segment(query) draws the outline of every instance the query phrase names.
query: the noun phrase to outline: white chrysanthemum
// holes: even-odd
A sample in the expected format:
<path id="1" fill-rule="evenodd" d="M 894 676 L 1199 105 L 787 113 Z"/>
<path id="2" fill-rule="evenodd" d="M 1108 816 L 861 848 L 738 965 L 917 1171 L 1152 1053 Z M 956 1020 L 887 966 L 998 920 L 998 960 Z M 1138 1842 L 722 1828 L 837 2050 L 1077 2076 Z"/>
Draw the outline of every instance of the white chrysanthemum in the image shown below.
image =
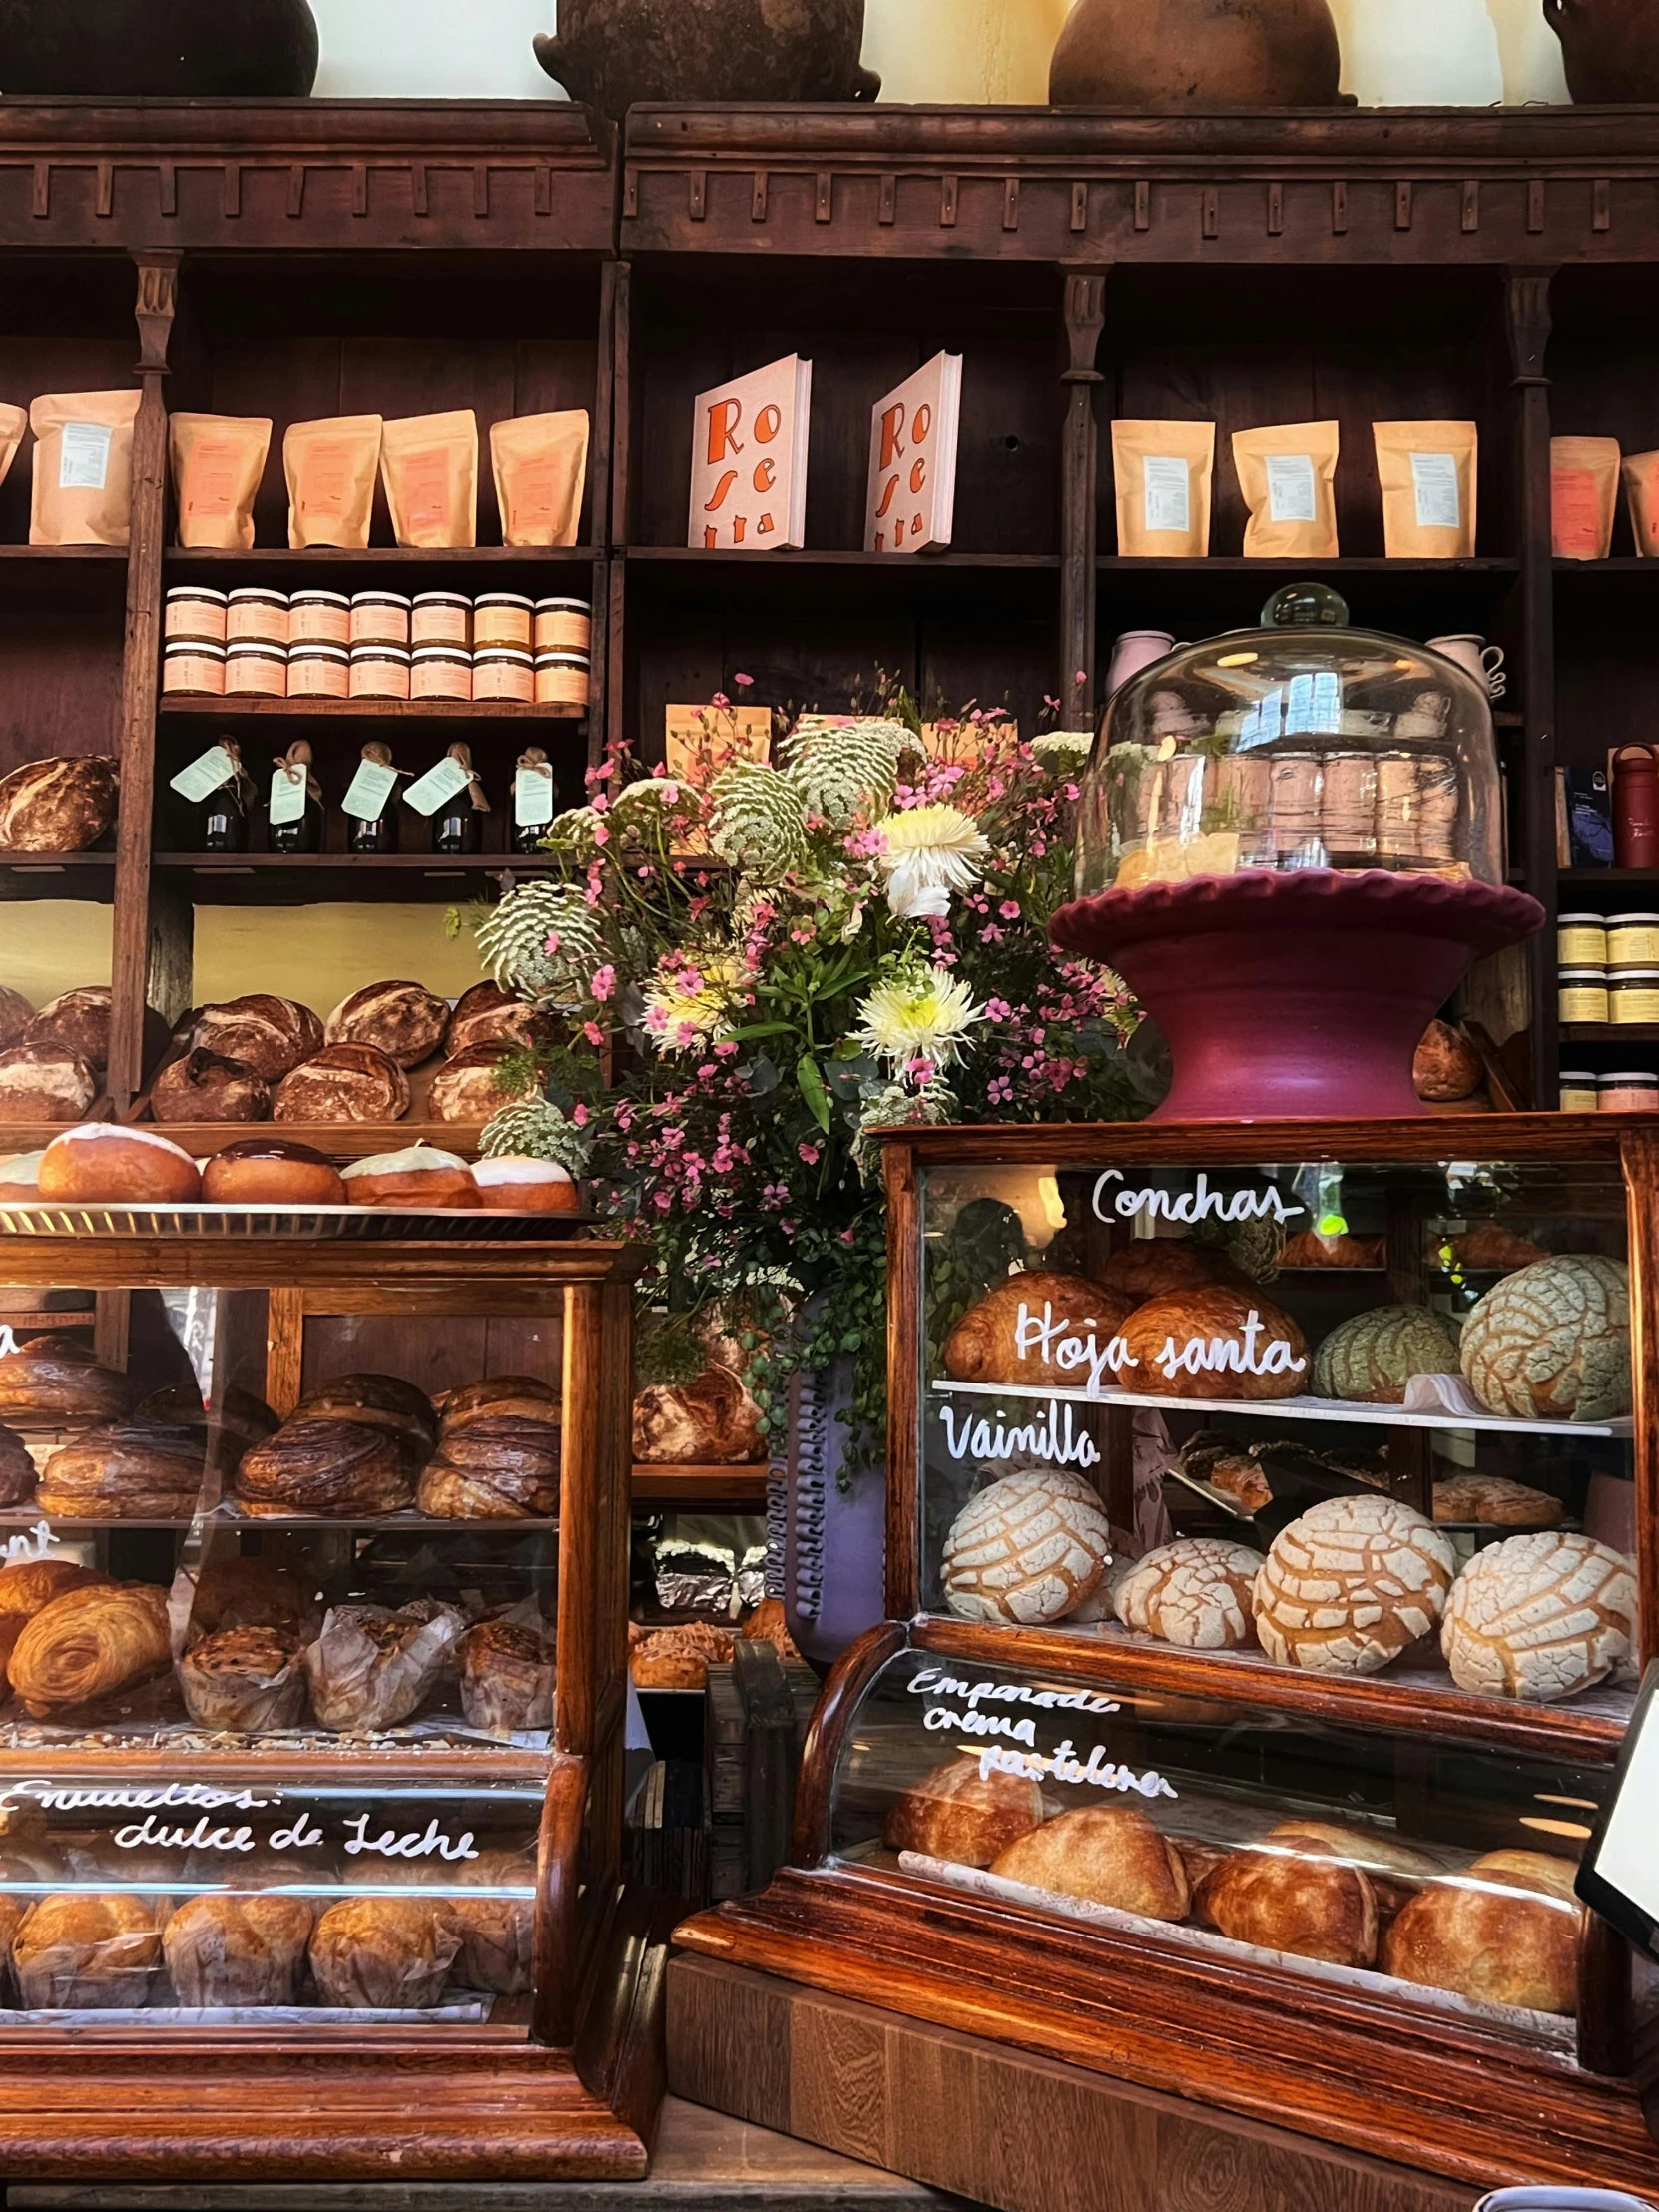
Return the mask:
<path id="1" fill-rule="evenodd" d="M 984 1012 L 973 1003 L 970 987 L 944 969 L 925 967 L 877 985 L 858 1008 L 862 1026 L 856 1033 L 856 1043 L 898 1071 L 921 1059 L 930 1062 L 935 1070 L 949 1067 L 961 1059 L 968 1033 Z"/>
<path id="2" fill-rule="evenodd" d="M 885 845 L 878 862 L 887 878 L 889 910 L 900 920 L 913 920 L 947 915 L 951 893 L 969 889 L 978 881 L 980 865 L 990 855 L 990 846 L 969 818 L 949 805 L 930 805 L 888 816 L 876 828 Z"/>
<path id="3" fill-rule="evenodd" d="M 677 964 L 670 962 L 644 990 L 644 1031 L 660 1054 L 688 1050 L 718 1038 L 729 1030 L 744 974 L 742 963 L 731 955 L 684 955 Z"/>
<path id="4" fill-rule="evenodd" d="M 477 929 L 480 957 L 496 983 L 534 1001 L 573 1011 L 589 1003 L 592 977 L 607 959 L 601 920 L 581 892 L 566 884 L 541 881 L 519 885 L 498 904 Z"/>
<path id="5" fill-rule="evenodd" d="M 576 1178 L 586 1173 L 591 1146 L 574 1122 L 552 1101 L 542 1098 L 503 1107 L 482 1130 L 479 1149 L 485 1158 L 520 1157 L 554 1162 Z"/>
<path id="6" fill-rule="evenodd" d="M 803 797 L 787 778 L 769 766 L 741 761 L 722 771 L 712 786 L 711 844 L 719 857 L 764 882 L 777 882 L 804 859 L 807 846 L 807 811 Z"/>

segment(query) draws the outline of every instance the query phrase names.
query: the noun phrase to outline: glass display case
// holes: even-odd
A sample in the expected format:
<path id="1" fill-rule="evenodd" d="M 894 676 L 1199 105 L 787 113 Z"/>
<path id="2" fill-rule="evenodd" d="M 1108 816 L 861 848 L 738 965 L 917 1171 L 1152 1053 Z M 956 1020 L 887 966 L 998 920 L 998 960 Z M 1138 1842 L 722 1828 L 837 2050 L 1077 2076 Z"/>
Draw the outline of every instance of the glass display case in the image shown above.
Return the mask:
<path id="1" fill-rule="evenodd" d="M 123 2170 L 346 2174 L 398 2169 L 435 2177 L 547 2174 L 614 2177 L 643 2171 L 652 2113 L 608 2092 L 622 2045 L 650 2029 L 622 1986 L 651 1969 L 619 1884 L 624 1751 L 632 1253 L 562 1224 L 424 1235 L 420 1216 L 380 1217 L 362 1238 L 349 1217 L 213 1221 L 204 1208 L 168 1225 L 0 1235 L 0 1275 L 125 1293 L 120 1352 L 56 1335 L 0 1339 L 0 2117 L 10 2172 L 96 2171 L 98 2142 L 67 2143 L 71 2120 L 37 2095 L 43 2063 L 74 2085 L 88 2034 L 113 2061 L 73 2097 L 84 2127 L 109 2133 L 134 2075 L 155 2071 Z M 386 2075 L 394 2054 L 440 2083 L 429 2111 Z M 198 2139 L 201 2099 L 219 2109 L 213 2142 Z M 258 2065 L 259 2095 L 232 2085 Z"/>

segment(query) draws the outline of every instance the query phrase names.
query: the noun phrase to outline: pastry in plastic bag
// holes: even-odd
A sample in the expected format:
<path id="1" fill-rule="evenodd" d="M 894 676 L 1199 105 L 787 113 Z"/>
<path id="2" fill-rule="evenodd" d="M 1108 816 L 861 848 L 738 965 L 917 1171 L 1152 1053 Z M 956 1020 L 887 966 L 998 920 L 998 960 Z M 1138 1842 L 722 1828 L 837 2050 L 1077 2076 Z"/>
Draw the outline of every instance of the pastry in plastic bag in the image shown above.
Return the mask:
<path id="1" fill-rule="evenodd" d="M 129 2008 L 146 2005 L 163 1944 L 159 1918 L 150 1902 L 128 1893 L 103 1894 L 75 1892 L 46 1896 L 27 1913 L 11 1950 L 22 2002 L 27 2009 Z"/>
<path id="2" fill-rule="evenodd" d="M 437 2004 L 463 1939 L 448 1903 L 411 1895 L 349 1898 L 334 1905 L 319 1919 L 309 1941 L 310 1964 L 321 2002 L 334 2006 L 413 2009 Z"/>
<path id="3" fill-rule="evenodd" d="M 323 1727 L 341 1730 L 387 1729 L 412 1716 L 435 1688 L 467 1623 L 459 1609 L 429 1601 L 419 1602 L 395 1612 L 371 1605 L 345 1605 L 329 1610 L 317 1639 L 304 1654 L 313 1712 Z"/>
<path id="4" fill-rule="evenodd" d="M 451 1897 L 445 1908 L 461 1936 L 461 1947 L 454 1964 L 457 1984 L 502 1995 L 520 1995 L 531 1989 L 535 1909 L 534 1895 L 510 1897 Z M 486 1851 L 457 1870 L 458 1880 L 469 1888 L 534 1890 L 536 1869 L 533 1857 L 502 1851 Z"/>
<path id="5" fill-rule="evenodd" d="M 550 1729 L 554 1723 L 555 1651 L 551 1642 L 531 1628 L 505 1619 L 480 1623 L 465 1634 L 459 1645 L 461 1707 L 468 1725 L 504 1735 L 523 1730 Z"/>
<path id="6" fill-rule="evenodd" d="M 198 1726 L 260 1735 L 299 1724 L 305 1711 L 306 1687 L 301 1638 L 294 1631 L 257 1626 L 222 1629 L 198 1643 L 179 1661 L 178 1678 L 189 1716 Z"/>
<path id="7" fill-rule="evenodd" d="M 313 1923 L 313 1908 L 308 1901 L 290 1895 L 261 1892 L 249 1895 L 207 1894 L 191 1899 L 170 1919 L 162 1940 L 167 1967 L 180 2004 L 194 2007 L 293 2004 Z"/>

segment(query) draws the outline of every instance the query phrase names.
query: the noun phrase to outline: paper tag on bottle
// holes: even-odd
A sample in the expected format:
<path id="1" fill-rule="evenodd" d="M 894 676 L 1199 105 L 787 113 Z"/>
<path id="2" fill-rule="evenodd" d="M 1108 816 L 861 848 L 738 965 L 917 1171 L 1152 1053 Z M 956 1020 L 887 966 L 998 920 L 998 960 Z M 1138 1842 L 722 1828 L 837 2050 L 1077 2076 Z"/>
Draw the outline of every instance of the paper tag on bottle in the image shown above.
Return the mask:
<path id="1" fill-rule="evenodd" d="M 1312 457 L 1307 455 L 1265 455 L 1270 520 L 1275 524 L 1314 523 L 1317 519 L 1315 470 Z"/>
<path id="2" fill-rule="evenodd" d="M 514 821 L 518 827 L 542 827 L 552 822 L 554 815 L 554 789 L 551 766 L 533 765 L 518 767 L 514 786 Z"/>
<path id="3" fill-rule="evenodd" d="M 302 820 L 305 812 L 307 793 L 307 781 L 304 769 L 277 766 L 272 782 L 269 807 L 269 820 L 274 825 L 281 825 Z"/>
<path id="4" fill-rule="evenodd" d="M 113 432 L 109 426 L 71 422 L 62 427 L 58 484 L 60 489 L 105 490 Z"/>
<path id="5" fill-rule="evenodd" d="M 1144 527 L 1149 531 L 1170 531 L 1189 532 L 1191 528 L 1191 499 L 1189 466 L 1185 458 L 1148 455 L 1143 458 L 1144 504 Z"/>
<path id="6" fill-rule="evenodd" d="M 1461 514 L 1457 457 L 1450 453 L 1413 453 L 1410 457 L 1415 499 L 1416 524 L 1420 528 L 1461 529 Z"/>
<path id="7" fill-rule="evenodd" d="M 188 801 L 197 804 L 203 803 L 230 781 L 235 773 L 236 764 L 223 745 L 214 745 L 170 780 L 170 788 Z"/>
<path id="8" fill-rule="evenodd" d="M 427 772 L 409 786 L 403 795 L 405 803 L 424 816 L 431 816 L 449 799 L 468 789 L 472 779 L 469 771 L 447 754 Z"/>
<path id="9" fill-rule="evenodd" d="M 365 760 L 360 762 L 341 803 L 343 812 L 365 822 L 378 821 L 396 788 L 397 772 L 393 768 Z"/>

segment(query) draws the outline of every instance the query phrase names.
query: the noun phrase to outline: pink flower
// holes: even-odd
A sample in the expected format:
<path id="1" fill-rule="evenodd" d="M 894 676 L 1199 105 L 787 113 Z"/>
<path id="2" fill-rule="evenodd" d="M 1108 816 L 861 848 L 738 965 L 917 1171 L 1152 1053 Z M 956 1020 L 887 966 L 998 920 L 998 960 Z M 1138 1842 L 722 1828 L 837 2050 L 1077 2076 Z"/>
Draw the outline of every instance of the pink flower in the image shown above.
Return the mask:
<path id="1" fill-rule="evenodd" d="M 1079 669 L 1075 674 L 1074 680 L 1077 685 L 1084 686 L 1089 682 L 1089 672 L 1085 669 Z"/>
<path id="2" fill-rule="evenodd" d="M 755 680 L 749 675 L 739 672 L 734 675 L 735 684 L 741 689 L 752 688 Z"/>
<path id="3" fill-rule="evenodd" d="M 591 1117 L 585 1104 L 579 1102 L 573 1107 L 572 1118 L 573 1124 L 580 1129 L 586 1127 Z"/>
<path id="4" fill-rule="evenodd" d="M 731 699 L 723 692 L 717 692 L 713 698 L 712 705 L 716 710 L 724 712 L 729 711 L 732 705 Z"/>
<path id="5" fill-rule="evenodd" d="M 798 1153 L 801 1160 L 810 1167 L 818 1165 L 821 1157 L 820 1148 L 814 1144 L 803 1143 L 798 1146 Z"/>
<path id="6" fill-rule="evenodd" d="M 1020 918 L 1021 910 L 1019 903 L 1014 900 L 1010 899 L 1004 901 L 999 908 L 1000 915 L 1005 920 L 1012 922 Z"/>
<path id="7" fill-rule="evenodd" d="M 614 996 L 617 980 L 614 965 L 606 964 L 595 972 L 590 985 L 591 996 L 598 1002 L 604 1003 Z"/>

